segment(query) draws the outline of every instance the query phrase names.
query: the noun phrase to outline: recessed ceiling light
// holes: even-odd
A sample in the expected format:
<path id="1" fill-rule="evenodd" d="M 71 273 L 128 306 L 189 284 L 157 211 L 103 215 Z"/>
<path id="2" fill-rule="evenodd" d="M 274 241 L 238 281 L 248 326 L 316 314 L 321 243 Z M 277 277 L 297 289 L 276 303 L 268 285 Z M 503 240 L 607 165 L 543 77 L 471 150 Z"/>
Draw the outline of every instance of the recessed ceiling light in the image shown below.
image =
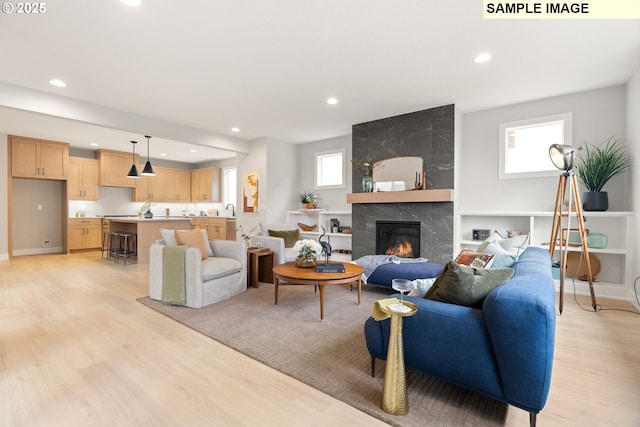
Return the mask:
<path id="1" fill-rule="evenodd" d="M 128 6 L 135 7 L 137 7 L 141 5 L 141 0 L 120 0 L 122 3 Z"/>
<path id="2" fill-rule="evenodd" d="M 489 61 L 492 57 L 490 54 L 486 53 L 482 53 L 478 55 L 472 60 L 476 63 L 484 63 Z"/>
<path id="3" fill-rule="evenodd" d="M 61 80 L 57 79 L 53 79 L 49 81 L 50 84 L 57 87 L 66 87 L 66 83 Z"/>
<path id="4" fill-rule="evenodd" d="M 166 157 L 167 155 L 167 153 L 160 153 L 160 156 Z"/>
<path id="5" fill-rule="evenodd" d="M 338 102 L 337 98 L 333 97 L 331 97 L 326 100 L 327 104 L 332 105 L 336 105 Z"/>
<path id="6" fill-rule="evenodd" d="M 241 130 L 237 127 L 232 127 L 231 130 L 233 132 L 238 132 Z"/>
<path id="7" fill-rule="evenodd" d="M 98 146 L 100 144 L 93 142 L 88 145 L 94 146 Z"/>
<path id="8" fill-rule="evenodd" d="M 190 152 L 193 153 L 197 153 L 197 150 L 193 149 L 191 149 Z"/>

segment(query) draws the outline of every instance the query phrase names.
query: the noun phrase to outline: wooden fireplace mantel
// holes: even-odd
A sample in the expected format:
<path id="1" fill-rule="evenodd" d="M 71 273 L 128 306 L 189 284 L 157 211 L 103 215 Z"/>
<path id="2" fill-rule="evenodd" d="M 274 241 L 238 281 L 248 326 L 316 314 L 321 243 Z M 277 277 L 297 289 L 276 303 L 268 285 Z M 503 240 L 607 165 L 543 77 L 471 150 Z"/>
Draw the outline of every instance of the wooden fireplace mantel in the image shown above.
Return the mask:
<path id="1" fill-rule="evenodd" d="M 347 203 L 397 203 L 412 203 L 453 202 L 453 189 L 432 189 L 430 190 L 413 190 L 392 192 L 373 192 L 351 193 L 347 194 Z"/>

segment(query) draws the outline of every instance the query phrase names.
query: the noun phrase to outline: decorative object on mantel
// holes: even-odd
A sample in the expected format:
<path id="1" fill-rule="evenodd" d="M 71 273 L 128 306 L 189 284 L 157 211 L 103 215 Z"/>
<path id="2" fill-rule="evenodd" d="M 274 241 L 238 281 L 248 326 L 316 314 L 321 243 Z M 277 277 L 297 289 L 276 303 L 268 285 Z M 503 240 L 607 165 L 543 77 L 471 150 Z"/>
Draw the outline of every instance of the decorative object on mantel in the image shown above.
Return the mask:
<path id="1" fill-rule="evenodd" d="M 424 171 L 424 161 L 422 157 L 416 156 L 402 156 L 385 159 L 375 162 L 373 166 L 373 180 L 376 192 L 420 190 L 426 189 L 426 174 Z"/>
<path id="2" fill-rule="evenodd" d="M 127 175 L 128 178 L 140 178 L 140 176 L 138 172 L 135 160 L 135 144 L 137 144 L 137 141 L 131 141 L 133 147 L 132 154 L 132 165 Z"/>
<path id="3" fill-rule="evenodd" d="M 372 173 L 372 167 L 370 163 L 366 162 L 363 163 L 364 169 L 362 183 L 363 192 L 372 192 L 374 187 L 374 183 Z"/>
<path id="4" fill-rule="evenodd" d="M 296 242 L 292 248 L 293 255 L 296 255 L 295 265 L 296 267 L 305 268 L 315 267 L 316 263 L 316 256 L 322 252 L 323 248 L 317 241 L 310 239 L 303 239 Z"/>
<path id="5" fill-rule="evenodd" d="M 316 224 L 312 225 L 307 225 L 303 223 L 297 223 L 301 230 L 306 231 L 313 231 L 316 227 L 317 226 Z"/>
<path id="6" fill-rule="evenodd" d="M 604 211 L 608 210 L 608 193 L 601 191 L 605 184 L 614 176 L 631 168 L 632 164 L 631 156 L 626 147 L 614 137 L 611 137 L 599 146 L 588 144 L 584 145 L 584 155 L 581 163 L 577 164 L 578 176 L 581 183 L 585 186 L 588 191 L 583 194 L 583 207 L 585 211 Z"/>
<path id="7" fill-rule="evenodd" d="M 298 194 L 298 199 L 302 205 L 302 209 L 315 209 L 317 201 L 319 197 L 314 191 L 304 190 Z"/>

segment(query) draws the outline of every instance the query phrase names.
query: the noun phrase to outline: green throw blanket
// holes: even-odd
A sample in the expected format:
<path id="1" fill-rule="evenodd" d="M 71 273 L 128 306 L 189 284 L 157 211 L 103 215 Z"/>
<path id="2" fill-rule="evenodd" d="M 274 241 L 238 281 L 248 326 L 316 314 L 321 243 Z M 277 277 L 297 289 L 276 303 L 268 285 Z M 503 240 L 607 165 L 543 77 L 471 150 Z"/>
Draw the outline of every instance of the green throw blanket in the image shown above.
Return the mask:
<path id="1" fill-rule="evenodd" d="M 184 305 L 186 301 L 185 274 L 185 254 L 188 246 L 184 246 L 164 245 L 162 255 L 162 275 L 163 279 L 162 290 L 162 303 L 169 305 Z"/>

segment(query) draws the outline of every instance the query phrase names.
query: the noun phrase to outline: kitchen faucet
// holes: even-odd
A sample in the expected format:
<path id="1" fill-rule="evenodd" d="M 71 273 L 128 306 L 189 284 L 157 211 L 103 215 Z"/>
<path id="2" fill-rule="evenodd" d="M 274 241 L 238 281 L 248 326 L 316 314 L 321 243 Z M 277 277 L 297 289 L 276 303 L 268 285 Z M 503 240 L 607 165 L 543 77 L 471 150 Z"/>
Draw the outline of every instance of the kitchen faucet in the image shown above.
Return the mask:
<path id="1" fill-rule="evenodd" d="M 235 208 L 233 204 L 230 203 L 226 205 L 225 210 L 227 210 L 230 205 L 232 208 L 232 217 L 235 217 L 236 216 L 235 212 Z"/>

